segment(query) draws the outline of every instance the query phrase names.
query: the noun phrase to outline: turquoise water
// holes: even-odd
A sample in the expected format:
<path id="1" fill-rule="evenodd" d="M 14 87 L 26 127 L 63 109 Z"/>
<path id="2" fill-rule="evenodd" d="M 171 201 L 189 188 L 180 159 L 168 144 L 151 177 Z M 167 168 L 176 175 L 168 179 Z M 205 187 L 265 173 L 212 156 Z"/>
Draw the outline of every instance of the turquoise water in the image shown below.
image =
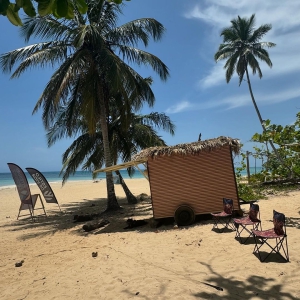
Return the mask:
<path id="1" fill-rule="evenodd" d="M 69 177 L 67 181 L 78 181 L 85 180 L 92 181 L 92 173 L 87 171 L 77 171 L 74 175 Z M 0 173 L 0 188 L 3 187 L 15 185 L 11 173 Z M 45 176 L 49 183 L 53 182 L 57 182 L 61 183 L 62 179 L 59 175 L 59 171 L 55 171 L 53 172 L 42 172 L 44 176 Z M 250 167 L 250 173 L 253 174 L 258 173 L 261 171 L 261 167 L 257 167 L 256 170 L 253 166 L 251 169 Z M 130 178 L 126 170 L 121 170 L 120 172 L 122 176 L 126 179 Z M 137 170 L 132 178 L 144 178 L 142 174 L 138 171 Z M 35 183 L 30 175 L 26 172 L 25 173 L 28 180 L 29 184 L 31 184 Z M 98 173 L 97 180 L 101 179 L 105 179 L 105 174 L 103 173 Z M 243 177 L 247 175 L 246 171 L 244 171 L 240 173 Z"/>
<path id="2" fill-rule="evenodd" d="M 87 171 L 77 171 L 76 173 L 68 178 L 67 182 L 72 181 L 80 181 L 84 180 L 93 181 L 92 177 L 92 173 Z M 3 187 L 15 185 L 14 181 L 12 177 L 11 173 L 0 173 L 0 188 Z M 60 171 L 55 171 L 51 172 L 41 172 L 46 178 L 47 179 L 49 183 L 57 182 L 62 183 L 62 177 L 59 176 Z M 120 172 L 124 179 L 126 179 L 130 178 L 126 170 L 120 170 Z M 136 171 L 133 176 L 132 178 L 144 178 L 144 176 L 138 171 Z M 25 174 L 29 183 L 30 184 L 31 184 L 35 183 L 31 176 L 30 176 L 26 171 Z M 98 173 L 98 177 L 94 180 L 105 179 L 105 173 Z"/>

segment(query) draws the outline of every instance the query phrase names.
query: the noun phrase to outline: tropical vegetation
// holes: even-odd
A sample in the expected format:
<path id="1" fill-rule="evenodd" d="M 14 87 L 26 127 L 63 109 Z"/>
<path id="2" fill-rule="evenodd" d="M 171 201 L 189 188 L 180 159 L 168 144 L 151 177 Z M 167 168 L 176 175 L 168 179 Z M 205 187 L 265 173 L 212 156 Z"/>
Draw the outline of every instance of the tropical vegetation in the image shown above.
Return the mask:
<path id="1" fill-rule="evenodd" d="M 88 7 L 86 0 L 55 0 L 57 1 L 49 0 L 15 0 L 15 2 L 10 2 L 10 0 L 0 0 L 0 15 L 6 16 L 11 23 L 16 26 L 22 26 L 23 24 L 19 14 L 21 8 L 25 14 L 30 17 L 35 17 L 37 13 L 41 16 L 45 16 L 51 14 L 56 18 L 62 18 L 71 19 L 75 18 L 76 13 L 86 14 Z M 113 2 L 117 4 L 121 4 L 123 0 L 107 0 L 107 2 Z M 131 0 L 124 0 L 129 1 Z"/>
<path id="2" fill-rule="evenodd" d="M 146 18 L 134 20 L 120 26 L 116 25 L 121 11 L 121 7 L 107 1 L 87 0 L 88 9 L 86 15 L 82 16 L 79 12 L 75 12 L 75 18 L 70 20 L 62 19 L 56 19 L 49 15 L 43 17 L 27 18 L 20 30 L 23 37 L 28 41 L 33 37 L 40 38 L 45 41 L 11 51 L 0 56 L 0 66 L 4 72 L 11 72 L 13 67 L 17 66 L 10 77 L 16 78 L 32 67 L 45 67 L 49 65 L 57 67 L 46 86 L 34 108 L 33 114 L 41 108 L 43 121 L 46 131 L 57 121 L 57 115 L 66 108 L 66 124 L 70 133 L 77 125 L 79 120 L 83 120 L 88 132 L 92 137 L 100 129 L 102 135 L 103 153 L 106 168 L 113 164 L 109 136 L 108 125 L 110 116 L 109 109 L 110 105 L 116 101 L 116 95 L 121 98 L 124 111 L 130 111 L 131 106 L 137 109 L 144 103 L 153 106 L 155 99 L 148 79 L 143 78 L 138 72 L 133 69 L 132 65 L 139 66 L 143 65 L 150 66 L 157 73 L 161 80 L 166 80 L 169 75 L 168 68 L 157 56 L 136 47 L 142 45 L 147 46 L 151 37 L 155 42 L 162 38 L 164 31 L 163 25 L 154 19 Z M 107 171 L 106 175 L 107 189 L 107 210 L 113 210 L 120 208 L 115 195 L 112 173 Z"/>
<path id="3" fill-rule="evenodd" d="M 298 182 L 300 182 L 300 113 L 297 113 L 296 120 L 293 124 L 282 126 L 284 125 L 272 124 L 270 120 L 265 121 L 266 130 L 262 133 L 255 133 L 252 137 L 251 141 L 256 143 L 259 145 L 254 147 L 252 152 L 248 151 L 242 154 L 241 152 L 242 158 L 240 165 L 237 169 L 237 174 L 239 193 L 241 197 L 250 200 L 262 197 L 265 192 L 273 193 L 279 190 L 298 188 Z M 250 176 L 246 184 L 245 179 L 241 177 L 241 172 L 247 169 L 249 166 L 247 162 L 247 156 L 252 155 L 257 160 L 261 162 L 261 171 L 251 175 Z M 274 152 L 268 148 L 268 140 L 272 140 L 277 147 L 277 151 L 284 163 L 285 164 L 281 164 Z M 293 177 L 290 177 L 290 173 L 289 170 L 292 170 Z M 286 168 L 287 165 L 289 169 Z"/>

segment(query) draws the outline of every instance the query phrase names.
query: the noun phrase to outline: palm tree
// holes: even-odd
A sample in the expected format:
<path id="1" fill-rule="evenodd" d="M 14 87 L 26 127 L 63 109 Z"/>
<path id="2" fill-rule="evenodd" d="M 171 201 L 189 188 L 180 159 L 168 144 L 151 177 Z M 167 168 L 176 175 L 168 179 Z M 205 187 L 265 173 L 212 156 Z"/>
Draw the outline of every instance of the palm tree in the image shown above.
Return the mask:
<path id="1" fill-rule="evenodd" d="M 248 86 L 252 101 L 261 125 L 264 132 L 266 132 L 265 122 L 262 118 L 254 97 L 251 84 L 248 69 L 248 65 L 252 70 L 253 74 L 258 73 L 260 79 L 263 76 L 257 58 L 266 63 L 270 67 L 272 67 L 272 63 L 270 59 L 269 54 L 264 48 L 269 47 L 267 48 L 275 47 L 276 44 L 269 42 L 261 42 L 262 37 L 272 28 L 272 24 L 265 24 L 255 29 L 255 13 L 249 19 L 238 16 L 238 18 L 231 20 L 231 26 L 223 29 L 221 33 L 223 37 L 223 44 L 220 44 L 218 51 L 215 53 L 214 58 L 216 62 L 226 59 L 225 67 L 226 71 L 226 80 L 228 84 L 235 71 L 239 78 L 239 86 L 242 82 L 246 72 L 246 75 Z M 284 164 L 282 159 L 271 140 L 268 140 L 271 146 L 278 159 Z"/>
<path id="2" fill-rule="evenodd" d="M 132 155 L 137 153 L 142 149 L 153 146 L 166 146 L 164 140 L 158 135 L 154 127 L 167 131 L 173 136 L 175 127 L 167 115 L 154 112 L 147 115 L 138 115 L 131 113 L 127 118 L 128 127 L 124 126 L 122 119 L 118 117 L 114 120 L 111 116 L 108 128 L 110 145 L 114 164 L 116 164 L 119 156 L 122 161 L 129 161 Z M 75 133 L 82 132 L 63 154 L 63 168 L 61 172 L 63 175 L 63 184 L 81 165 L 84 170 L 91 170 L 100 169 L 104 164 L 103 137 L 101 131 L 97 131 L 94 135 L 90 135 L 87 131 L 87 127 L 80 120 L 77 127 L 73 127 Z M 62 112 L 54 125 L 47 133 L 49 146 L 53 145 L 58 139 L 69 136 L 68 128 L 65 125 L 65 112 Z M 116 171 L 129 203 L 134 204 L 138 202 L 135 196 L 131 193 L 123 179 L 120 172 Z M 132 175 L 132 169 L 128 169 L 130 175 Z"/>
<path id="3" fill-rule="evenodd" d="M 103 148 L 106 168 L 112 165 L 107 125 L 109 115 L 107 111 L 112 93 L 120 93 L 125 101 L 129 98 L 129 91 L 133 91 L 139 96 L 135 99 L 141 102 L 147 102 L 151 107 L 155 100 L 154 95 L 148 83 L 132 68 L 131 64 L 150 66 L 159 75 L 162 80 L 166 80 L 169 74 L 166 65 L 157 57 L 136 47 L 141 43 L 146 47 L 150 39 L 160 40 L 164 32 L 164 26 L 154 19 L 146 18 L 135 20 L 118 27 L 117 24 L 118 16 L 121 12 L 120 6 L 101 0 L 87 0 L 88 12 L 84 17 L 77 12 L 73 20 L 57 20 L 49 16 L 26 19 L 20 31 L 27 42 L 33 36 L 43 39 L 50 40 L 15 50 L 0 56 L 0 64 L 3 72 L 10 72 L 15 65 L 20 62 L 11 77 L 16 78 L 29 68 L 36 66 L 58 66 L 45 88 L 34 109 L 33 114 L 42 108 L 43 112 L 42 117 L 46 130 L 52 126 L 62 106 L 69 107 L 68 122 L 69 129 L 75 126 L 77 118 L 85 120 L 88 126 L 89 134 L 94 134 L 100 124 L 103 140 Z M 108 171 L 106 175 L 107 189 L 107 210 L 120 209 L 115 194 L 112 173 Z"/>

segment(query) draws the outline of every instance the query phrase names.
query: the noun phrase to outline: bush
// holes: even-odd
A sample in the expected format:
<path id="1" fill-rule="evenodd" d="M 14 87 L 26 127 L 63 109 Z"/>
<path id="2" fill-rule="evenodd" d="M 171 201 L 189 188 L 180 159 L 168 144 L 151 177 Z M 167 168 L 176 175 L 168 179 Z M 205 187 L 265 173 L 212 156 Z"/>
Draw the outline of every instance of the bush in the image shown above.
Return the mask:
<path id="1" fill-rule="evenodd" d="M 262 192 L 262 188 L 258 186 L 247 184 L 242 183 L 238 183 L 238 189 L 239 197 L 247 201 L 249 201 L 261 199 L 265 198 L 265 197 Z"/>

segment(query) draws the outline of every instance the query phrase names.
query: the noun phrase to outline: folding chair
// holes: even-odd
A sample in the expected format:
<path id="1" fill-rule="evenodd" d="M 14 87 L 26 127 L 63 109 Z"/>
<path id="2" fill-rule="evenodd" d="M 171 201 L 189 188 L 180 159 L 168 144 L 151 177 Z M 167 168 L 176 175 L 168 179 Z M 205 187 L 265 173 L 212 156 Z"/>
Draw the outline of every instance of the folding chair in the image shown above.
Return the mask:
<path id="1" fill-rule="evenodd" d="M 258 255 L 261 262 L 265 261 L 269 256 L 273 253 L 277 254 L 283 258 L 284 260 L 289 261 L 288 247 L 287 240 L 286 228 L 285 215 L 274 210 L 273 211 L 273 220 L 274 228 L 262 231 L 252 230 L 255 241 L 255 245 L 253 253 Z M 263 259 L 261 255 L 261 250 L 260 250 L 263 245 L 267 245 L 271 250 Z M 270 245 L 269 240 L 275 240 L 275 246 Z"/>
<path id="2" fill-rule="evenodd" d="M 250 206 L 249 215 L 245 217 L 233 219 L 235 227 L 236 227 L 236 234 L 235 238 L 239 240 L 241 244 L 245 244 L 248 239 L 253 236 L 252 230 L 258 230 L 259 225 L 261 230 L 262 230 L 260 218 L 259 205 L 251 203 L 250 202 Z M 248 236 L 243 240 L 241 236 L 241 234 L 243 231 L 247 232 Z M 252 226 L 251 230 L 248 229 L 247 226 Z"/>
<path id="3" fill-rule="evenodd" d="M 35 215 L 35 213 L 34 215 L 35 210 L 42 210 L 45 212 L 43 213 L 35 216 L 43 215 L 47 216 L 46 215 L 46 213 L 42 199 L 40 195 L 41 194 L 31 194 L 30 188 L 26 177 L 25 174 L 21 168 L 17 165 L 12 163 L 8 163 L 8 166 L 11 172 L 17 188 L 21 202 L 17 218 L 18 220 L 21 215 L 21 211 L 24 210 L 29 210 L 29 214 L 22 214 L 22 218 L 24 216 L 30 216 L 33 221 L 34 221 Z M 41 208 L 35 208 L 37 201 L 39 197 L 41 204 Z"/>
<path id="4" fill-rule="evenodd" d="M 223 232 L 225 229 L 226 228 L 230 227 L 231 229 L 235 230 L 234 223 L 233 225 L 232 219 L 232 215 L 234 207 L 233 206 L 233 199 L 223 198 L 223 211 L 219 213 L 211 213 L 212 217 L 213 217 L 214 223 L 212 230 L 215 228 L 217 228 L 219 232 Z M 220 230 L 218 226 L 220 224 L 224 225 L 223 229 Z"/>

